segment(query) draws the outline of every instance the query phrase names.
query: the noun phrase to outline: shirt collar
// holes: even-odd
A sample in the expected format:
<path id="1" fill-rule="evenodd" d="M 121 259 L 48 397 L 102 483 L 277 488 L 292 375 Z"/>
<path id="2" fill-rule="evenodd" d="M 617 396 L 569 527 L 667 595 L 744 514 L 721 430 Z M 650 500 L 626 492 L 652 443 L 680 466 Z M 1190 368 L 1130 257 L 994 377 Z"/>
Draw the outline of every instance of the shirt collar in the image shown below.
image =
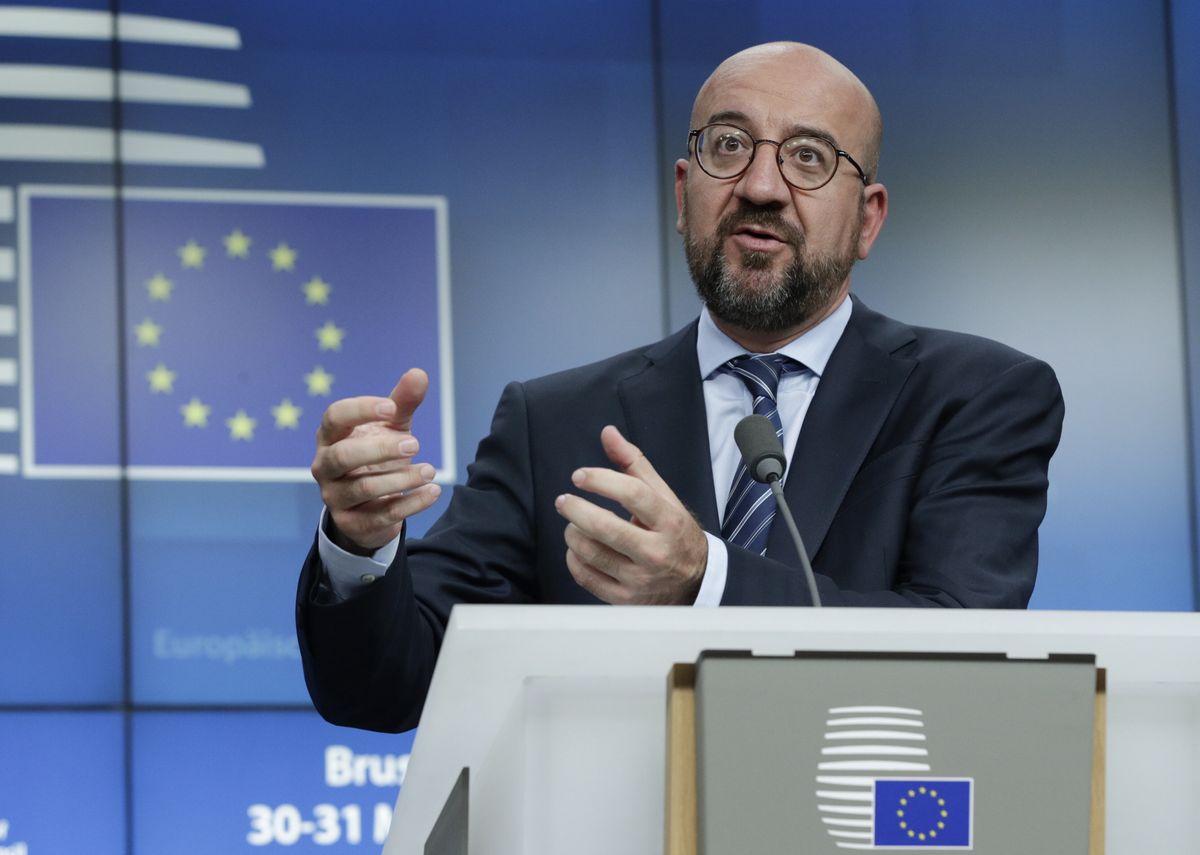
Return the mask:
<path id="1" fill-rule="evenodd" d="M 847 296 L 831 314 L 815 326 L 777 351 L 798 361 L 819 377 L 823 374 L 828 361 L 847 325 L 852 312 L 852 302 Z M 704 307 L 700 314 L 697 339 L 697 352 L 701 378 L 708 379 L 726 362 L 745 353 L 745 349 L 722 332 L 712 320 L 708 308 Z"/>

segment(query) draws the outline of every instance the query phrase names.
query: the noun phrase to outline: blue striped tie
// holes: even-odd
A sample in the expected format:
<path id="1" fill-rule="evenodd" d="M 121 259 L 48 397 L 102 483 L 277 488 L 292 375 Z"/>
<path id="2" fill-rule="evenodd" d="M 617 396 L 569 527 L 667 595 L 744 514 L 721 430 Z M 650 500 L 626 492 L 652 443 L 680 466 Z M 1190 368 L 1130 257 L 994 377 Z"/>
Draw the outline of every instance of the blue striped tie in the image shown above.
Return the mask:
<path id="1" fill-rule="evenodd" d="M 721 537 L 729 543 L 765 555 L 771 525 L 776 513 L 776 501 L 768 486 L 752 480 L 744 462 L 740 462 L 727 500 Z M 779 354 L 747 354 L 729 361 L 717 370 L 737 376 L 747 385 L 753 400 L 753 413 L 768 418 L 774 426 L 777 434 L 782 440 L 783 429 L 776 402 L 779 379 L 782 375 L 803 370 L 803 366 L 789 357 Z"/>

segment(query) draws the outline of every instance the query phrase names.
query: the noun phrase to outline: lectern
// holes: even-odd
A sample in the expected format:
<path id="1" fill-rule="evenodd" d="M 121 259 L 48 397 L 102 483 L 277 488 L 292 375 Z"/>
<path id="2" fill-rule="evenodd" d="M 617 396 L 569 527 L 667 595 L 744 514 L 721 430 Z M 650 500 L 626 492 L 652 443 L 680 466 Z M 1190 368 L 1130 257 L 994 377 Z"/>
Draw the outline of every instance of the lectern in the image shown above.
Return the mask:
<path id="1" fill-rule="evenodd" d="M 1188 613 L 1137 613 L 898 610 L 881 609 L 508 607 L 456 607 L 454 610 L 384 851 L 385 855 L 419 855 L 464 767 L 469 769 L 470 855 L 658 855 L 664 850 L 667 677 L 675 663 L 695 662 L 702 651 L 742 651 L 764 656 L 790 656 L 799 651 L 995 654 L 1029 660 L 1056 654 L 1092 654 L 1107 676 L 1107 718 L 1105 850 L 1109 855 L 1200 852 L 1200 629 L 1200 615 Z"/>

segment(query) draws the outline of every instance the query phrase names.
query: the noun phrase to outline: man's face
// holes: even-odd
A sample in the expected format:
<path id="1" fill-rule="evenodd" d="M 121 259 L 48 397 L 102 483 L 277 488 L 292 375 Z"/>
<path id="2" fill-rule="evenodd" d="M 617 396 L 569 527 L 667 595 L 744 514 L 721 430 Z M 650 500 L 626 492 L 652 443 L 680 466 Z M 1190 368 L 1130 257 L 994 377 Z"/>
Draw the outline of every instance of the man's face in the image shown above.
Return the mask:
<path id="1" fill-rule="evenodd" d="M 778 168 L 776 146 L 762 143 L 747 171 L 735 179 L 714 179 L 700 169 L 694 157 L 677 164 L 676 188 L 680 211 L 678 227 L 683 236 L 690 270 L 701 298 L 717 318 L 745 330 L 764 333 L 782 332 L 821 319 L 848 290 L 850 267 L 870 249 L 863 241 L 864 188 L 854 167 L 842 162 L 831 182 L 814 191 L 797 190 L 785 182 Z M 868 130 L 856 93 L 825 73 L 804 74 L 795 59 L 776 58 L 742 63 L 714 75 L 699 98 L 693 119 L 695 128 L 716 120 L 740 126 L 757 139 L 783 140 L 799 133 L 818 133 L 860 158 Z"/>

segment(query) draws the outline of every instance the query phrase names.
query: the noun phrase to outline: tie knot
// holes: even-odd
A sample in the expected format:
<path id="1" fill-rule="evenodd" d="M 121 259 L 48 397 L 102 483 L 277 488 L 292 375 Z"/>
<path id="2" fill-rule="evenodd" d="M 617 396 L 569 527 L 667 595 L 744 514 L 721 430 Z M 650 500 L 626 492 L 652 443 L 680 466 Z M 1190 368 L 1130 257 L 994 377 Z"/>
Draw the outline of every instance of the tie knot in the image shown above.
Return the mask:
<path id="1" fill-rule="evenodd" d="M 783 354 L 774 353 L 770 354 L 744 354 L 725 363 L 720 370 L 737 376 L 745 383 L 754 399 L 765 397 L 772 401 L 776 399 L 779 381 L 783 375 L 800 371 L 804 368 L 799 362 Z"/>

